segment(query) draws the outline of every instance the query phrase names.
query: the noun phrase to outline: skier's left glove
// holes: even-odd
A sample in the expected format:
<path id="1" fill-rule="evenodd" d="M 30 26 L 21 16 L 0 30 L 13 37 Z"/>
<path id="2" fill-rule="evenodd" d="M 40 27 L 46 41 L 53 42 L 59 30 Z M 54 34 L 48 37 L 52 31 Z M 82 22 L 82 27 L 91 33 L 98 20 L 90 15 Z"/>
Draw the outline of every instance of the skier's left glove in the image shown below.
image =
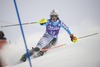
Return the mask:
<path id="1" fill-rule="evenodd" d="M 46 19 L 42 19 L 39 21 L 40 25 L 46 24 L 47 20 Z"/>
<path id="2" fill-rule="evenodd" d="M 75 43 L 77 42 L 77 38 L 72 34 L 70 34 L 71 41 Z"/>

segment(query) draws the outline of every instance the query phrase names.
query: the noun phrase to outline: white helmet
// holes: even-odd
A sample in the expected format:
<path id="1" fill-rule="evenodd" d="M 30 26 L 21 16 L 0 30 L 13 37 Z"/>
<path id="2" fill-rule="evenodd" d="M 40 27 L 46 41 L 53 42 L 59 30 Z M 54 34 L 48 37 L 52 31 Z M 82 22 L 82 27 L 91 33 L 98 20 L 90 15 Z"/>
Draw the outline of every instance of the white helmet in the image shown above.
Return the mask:
<path id="1" fill-rule="evenodd" d="M 58 17 L 58 11 L 54 9 L 53 9 L 50 14 L 50 16 L 53 15 L 57 15 Z"/>

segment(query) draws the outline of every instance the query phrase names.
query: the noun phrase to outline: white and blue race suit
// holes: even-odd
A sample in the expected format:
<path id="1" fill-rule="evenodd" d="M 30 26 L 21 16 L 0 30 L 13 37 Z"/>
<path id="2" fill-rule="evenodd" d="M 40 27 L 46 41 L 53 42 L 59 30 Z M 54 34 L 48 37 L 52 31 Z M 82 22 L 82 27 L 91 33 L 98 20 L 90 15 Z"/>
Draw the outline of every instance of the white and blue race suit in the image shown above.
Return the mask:
<path id="1" fill-rule="evenodd" d="M 45 47 L 47 45 L 55 38 L 57 39 L 58 37 L 59 31 L 61 27 L 66 30 L 69 35 L 71 34 L 71 33 L 69 29 L 66 25 L 67 24 L 65 24 L 60 20 L 59 19 L 55 22 L 52 22 L 50 18 L 46 23 L 47 24 L 43 24 L 46 26 L 46 31 L 43 36 L 39 41 L 37 45 L 35 46 L 38 47 L 41 49 Z"/>

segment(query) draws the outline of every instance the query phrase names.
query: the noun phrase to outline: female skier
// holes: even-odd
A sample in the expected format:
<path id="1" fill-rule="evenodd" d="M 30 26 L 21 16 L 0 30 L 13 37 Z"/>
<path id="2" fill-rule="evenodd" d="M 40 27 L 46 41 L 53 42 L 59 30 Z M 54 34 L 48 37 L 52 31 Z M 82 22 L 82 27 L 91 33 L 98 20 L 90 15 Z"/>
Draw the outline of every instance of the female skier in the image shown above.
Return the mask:
<path id="1" fill-rule="evenodd" d="M 50 19 L 47 20 L 45 19 L 40 20 L 40 25 L 45 25 L 46 26 L 46 30 L 42 38 L 40 39 L 35 48 L 32 48 L 29 52 L 30 56 L 37 53 L 38 55 L 39 56 L 45 54 L 43 53 L 47 51 L 48 50 L 44 51 L 41 51 L 41 50 L 46 48 L 47 49 L 51 47 L 53 44 L 54 46 L 57 41 L 59 32 L 59 31 L 62 26 L 63 30 L 64 28 L 66 32 L 67 30 L 67 34 L 68 33 L 70 37 L 72 42 L 76 42 L 77 40 L 77 38 L 71 33 L 69 29 L 59 18 L 59 17 L 58 13 L 54 10 L 53 9 L 50 15 Z M 27 57 L 27 54 L 25 53 L 20 60 L 22 61 L 26 61 Z"/>

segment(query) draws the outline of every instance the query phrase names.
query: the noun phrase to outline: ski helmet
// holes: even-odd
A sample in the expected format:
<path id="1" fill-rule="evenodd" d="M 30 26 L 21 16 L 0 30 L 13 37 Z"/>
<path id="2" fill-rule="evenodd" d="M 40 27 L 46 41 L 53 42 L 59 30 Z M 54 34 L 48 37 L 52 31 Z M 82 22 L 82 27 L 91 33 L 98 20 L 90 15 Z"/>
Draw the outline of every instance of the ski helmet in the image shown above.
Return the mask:
<path id="1" fill-rule="evenodd" d="M 58 11 L 54 9 L 53 9 L 50 14 L 50 18 L 52 16 L 57 16 L 58 18 Z"/>

